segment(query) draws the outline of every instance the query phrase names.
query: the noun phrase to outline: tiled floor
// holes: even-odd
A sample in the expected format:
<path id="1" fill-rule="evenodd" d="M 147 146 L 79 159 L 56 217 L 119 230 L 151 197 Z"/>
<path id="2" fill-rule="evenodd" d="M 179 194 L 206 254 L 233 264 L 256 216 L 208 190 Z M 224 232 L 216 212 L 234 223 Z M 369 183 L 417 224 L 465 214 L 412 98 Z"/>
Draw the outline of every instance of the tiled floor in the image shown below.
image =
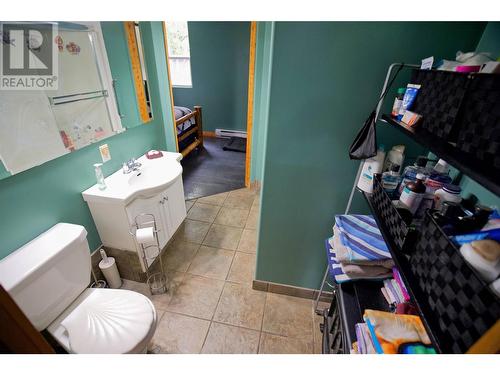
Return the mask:
<path id="1" fill-rule="evenodd" d="M 319 331 L 319 319 L 314 316 L 313 304 L 310 300 L 253 290 L 251 286 L 255 270 L 256 234 L 259 206 L 259 196 L 251 189 L 240 189 L 185 202 L 188 209 L 187 218 L 164 254 L 165 263 L 169 280 L 169 292 L 163 295 L 150 296 L 147 285 L 131 281 L 125 281 L 124 288 L 135 290 L 149 296 L 155 305 L 158 316 L 158 323 L 155 335 L 149 347 L 150 353 L 300 353 L 309 354 L 321 352 L 321 337 Z"/>

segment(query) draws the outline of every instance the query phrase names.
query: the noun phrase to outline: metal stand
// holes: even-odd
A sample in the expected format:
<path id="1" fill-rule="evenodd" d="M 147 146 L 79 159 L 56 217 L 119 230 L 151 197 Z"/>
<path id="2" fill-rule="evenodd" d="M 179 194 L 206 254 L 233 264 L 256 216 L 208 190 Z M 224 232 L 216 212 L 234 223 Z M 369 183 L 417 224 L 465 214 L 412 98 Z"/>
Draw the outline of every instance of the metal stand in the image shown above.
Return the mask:
<path id="1" fill-rule="evenodd" d="M 412 64 L 394 63 L 389 66 L 381 93 L 379 98 L 380 98 L 376 108 L 375 122 L 379 121 L 379 117 L 381 108 L 383 104 L 383 96 L 386 91 L 394 68 L 398 67 L 409 68 L 419 68 L 421 65 Z M 360 162 L 356 176 L 351 191 L 346 208 L 344 214 L 348 214 L 350 210 L 357 185 L 363 166 L 363 162 Z M 322 315 L 324 313 L 320 310 L 318 310 L 318 305 L 326 283 L 335 290 L 335 286 L 333 286 L 327 282 L 328 274 L 328 264 L 322 281 L 321 286 L 315 301 L 315 311 L 318 315 Z"/>
<path id="2" fill-rule="evenodd" d="M 135 226 L 134 224 L 135 231 L 130 232 L 135 238 L 136 236 L 136 231 L 139 229 L 152 227 L 155 240 L 154 243 L 146 246 L 136 240 L 137 243 L 142 251 L 142 255 L 144 263 L 146 269 L 147 281 L 150 290 L 153 295 L 167 293 L 167 281 L 163 266 L 162 258 L 160 253 L 161 251 L 157 234 L 159 231 L 156 224 L 155 216 L 152 214 L 143 213 L 135 217 Z M 159 272 L 149 273 L 149 261 L 153 262 L 157 258 L 159 258 L 160 269 Z"/>

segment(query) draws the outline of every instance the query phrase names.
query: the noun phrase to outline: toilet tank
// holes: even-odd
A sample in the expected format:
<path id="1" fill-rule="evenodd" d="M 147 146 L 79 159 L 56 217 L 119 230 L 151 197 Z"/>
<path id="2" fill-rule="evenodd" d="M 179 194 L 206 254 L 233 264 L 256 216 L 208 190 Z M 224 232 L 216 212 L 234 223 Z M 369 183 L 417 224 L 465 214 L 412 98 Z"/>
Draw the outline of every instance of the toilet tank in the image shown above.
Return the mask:
<path id="1" fill-rule="evenodd" d="M 87 288 L 90 282 L 91 267 L 90 252 L 86 238 L 87 232 L 83 226 L 64 223 L 59 223 L 54 226 L 0 261 L 0 283 L 15 301 L 31 322 L 39 331 L 43 330 Z"/>

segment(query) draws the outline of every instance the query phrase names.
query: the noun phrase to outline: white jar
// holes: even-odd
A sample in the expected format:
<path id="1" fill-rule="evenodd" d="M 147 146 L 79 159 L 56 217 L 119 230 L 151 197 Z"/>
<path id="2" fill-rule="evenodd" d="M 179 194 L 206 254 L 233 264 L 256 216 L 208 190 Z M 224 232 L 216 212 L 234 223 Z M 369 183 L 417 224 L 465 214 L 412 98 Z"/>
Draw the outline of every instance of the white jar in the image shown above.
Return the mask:
<path id="1" fill-rule="evenodd" d="M 450 184 L 445 184 L 442 188 L 438 189 L 434 194 L 434 208 L 439 210 L 444 202 L 449 202 L 460 203 L 462 199 L 460 195 L 462 189 L 458 186 Z"/>

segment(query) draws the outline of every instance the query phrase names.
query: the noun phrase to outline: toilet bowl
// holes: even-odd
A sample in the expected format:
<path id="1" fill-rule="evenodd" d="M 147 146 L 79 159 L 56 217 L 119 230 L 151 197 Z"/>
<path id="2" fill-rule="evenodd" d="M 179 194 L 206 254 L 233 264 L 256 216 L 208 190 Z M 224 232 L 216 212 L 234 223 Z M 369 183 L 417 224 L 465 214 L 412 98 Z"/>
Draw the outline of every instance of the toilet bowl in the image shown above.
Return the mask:
<path id="1" fill-rule="evenodd" d="M 157 319 L 155 309 L 152 303 L 146 296 L 132 291 L 117 289 L 89 289 L 91 270 L 90 254 L 85 228 L 79 225 L 59 223 L 16 251 L 0 261 L 0 283 L 15 301 L 34 326 L 40 331 L 46 329 L 61 346 L 70 353 L 145 353 L 148 345 L 155 332 Z"/>

